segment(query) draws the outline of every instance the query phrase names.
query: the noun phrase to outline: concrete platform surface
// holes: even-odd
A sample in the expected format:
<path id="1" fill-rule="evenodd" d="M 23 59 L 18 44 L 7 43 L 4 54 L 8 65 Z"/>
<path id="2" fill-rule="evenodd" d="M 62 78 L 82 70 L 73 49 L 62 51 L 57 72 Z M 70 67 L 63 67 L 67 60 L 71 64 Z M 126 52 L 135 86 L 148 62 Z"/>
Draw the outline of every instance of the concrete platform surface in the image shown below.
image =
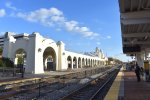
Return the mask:
<path id="1" fill-rule="evenodd" d="M 123 85 L 124 81 L 123 79 L 124 73 L 123 72 L 123 68 L 121 68 L 121 69 L 117 76 L 116 77 L 116 78 L 113 83 L 107 94 L 104 99 L 105 100 L 118 100 L 118 98 L 120 98 L 124 97 L 124 83 Z"/>
<path id="2" fill-rule="evenodd" d="M 136 76 L 134 72 L 135 71 L 125 71 L 124 74 L 124 94 L 125 92 L 124 96 L 125 100 L 150 100 L 150 82 L 145 82 L 142 78 L 140 82 L 137 82 Z"/>
<path id="3" fill-rule="evenodd" d="M 113 83 L 113 84 L 109 90 L 109 91 L 105 97 L 105 100 L 150 100 L 150 82 L 145 82 L 142 77 L 140 82 L 138 82 L 134 71 L 123 71 L 122 78 L 121 80 L 120 74 L 121 76 L 120 72 L 121 73 L 120 71 L 116 78 L 114 82 Z"/>

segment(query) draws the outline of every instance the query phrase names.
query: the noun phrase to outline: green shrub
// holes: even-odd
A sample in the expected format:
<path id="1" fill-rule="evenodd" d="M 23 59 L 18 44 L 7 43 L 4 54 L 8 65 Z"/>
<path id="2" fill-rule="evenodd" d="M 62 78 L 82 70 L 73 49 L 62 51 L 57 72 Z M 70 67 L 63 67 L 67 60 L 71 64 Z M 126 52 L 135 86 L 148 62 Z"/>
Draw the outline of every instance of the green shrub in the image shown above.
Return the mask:
<path id="1" fill-rule="evenodd" d="M 3 57 L 1 61 L 2 63 L 1 62 L 2 67 L 9 67 L 13 68 L 14 66 L 14 62 L 9 59 L 10 58 L 5 58 Z"/>
<path id="2" fill-rule="evenodd" d="M 3 50 L 4 49 L 0 48 L 0 55 L 2 55 Z"/>
<path id="3" fill-rule="evenodd" d="M 1 58 L 0 61 L 0 67 L 3 67 L 3 62 Z"/>
<path id="4" fill-rule="evenodd" d="M 20 55 L 18 58 L 18 64 L 23 64 L 23 59 Z"/>

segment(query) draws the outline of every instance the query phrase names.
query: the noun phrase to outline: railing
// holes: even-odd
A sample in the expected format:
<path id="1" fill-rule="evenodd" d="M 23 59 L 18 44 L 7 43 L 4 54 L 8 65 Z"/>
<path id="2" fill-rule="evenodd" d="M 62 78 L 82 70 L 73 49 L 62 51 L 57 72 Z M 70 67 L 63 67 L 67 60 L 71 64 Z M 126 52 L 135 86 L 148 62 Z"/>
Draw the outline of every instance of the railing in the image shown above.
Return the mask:
<path id="1" fill-rule="evenodd" d="M 22 79 L 24 76 L 25 68 L 21 67 L 16 67 L 12 68 L 6 67 L 1 67 L 0 70 L 0 76 L 3 77 L 8 77 L 13 76 L 14 78 L 17 74 L 21 74 Z"/>

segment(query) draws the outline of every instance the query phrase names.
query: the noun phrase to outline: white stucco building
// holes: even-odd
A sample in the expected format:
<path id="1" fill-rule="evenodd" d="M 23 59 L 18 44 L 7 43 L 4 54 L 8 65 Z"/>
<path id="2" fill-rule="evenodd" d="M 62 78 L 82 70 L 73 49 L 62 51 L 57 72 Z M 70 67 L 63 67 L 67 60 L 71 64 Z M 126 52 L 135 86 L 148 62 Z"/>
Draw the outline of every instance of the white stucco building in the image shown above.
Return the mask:
<path id="1" fill-rule="evenodd" d="M 68 51 L 65 50 L 65 44 L 61 41 L 55 42 L 54 40 L 45 38 L 39 34 L 40 33 L 35 32 L 31 34 L 21 34 L 13 35 L 9 32 L 5 32 L 7 33 L 5 35 L 0 37 L 0 46 L 3 47 L 3 52 L 2 56 L 5 57 L 10 58 L 16 64 L 18 64 L 20 57 L 22 57 L 25 70 L 26 73 L 36 73 L 34 74 L 43 73 L 49 71 L 61 70 L 65 70 L 69 68 L 72 69 L 76 68 L 91 67 L 95 67 L 103 65 L 106 63 L 107 59 L 101 51 L 97 47 L 95 52 L 87 53 L 82 54 Z"/>

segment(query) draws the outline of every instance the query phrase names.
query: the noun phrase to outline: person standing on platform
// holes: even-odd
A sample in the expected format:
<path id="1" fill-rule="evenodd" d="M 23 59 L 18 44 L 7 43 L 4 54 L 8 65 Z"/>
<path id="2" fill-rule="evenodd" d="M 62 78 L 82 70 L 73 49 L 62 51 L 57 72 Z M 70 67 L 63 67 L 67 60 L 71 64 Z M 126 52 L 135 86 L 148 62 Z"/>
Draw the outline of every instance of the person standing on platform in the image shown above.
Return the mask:
<path id="1" fill-rule="evenodd" d="M 141 72 L 141 76 L 143 77 L 144 75 L 144 71 L 143 67 L 140 68 Z"/>
<path id="2" fill-rule="evenodd" d="M 136 74 L 137 80 L 138 82 L 141 81 L 140 75 L 141 71 L 141 70 L 137 63 L 136 64 L 135 72 Z"/>

